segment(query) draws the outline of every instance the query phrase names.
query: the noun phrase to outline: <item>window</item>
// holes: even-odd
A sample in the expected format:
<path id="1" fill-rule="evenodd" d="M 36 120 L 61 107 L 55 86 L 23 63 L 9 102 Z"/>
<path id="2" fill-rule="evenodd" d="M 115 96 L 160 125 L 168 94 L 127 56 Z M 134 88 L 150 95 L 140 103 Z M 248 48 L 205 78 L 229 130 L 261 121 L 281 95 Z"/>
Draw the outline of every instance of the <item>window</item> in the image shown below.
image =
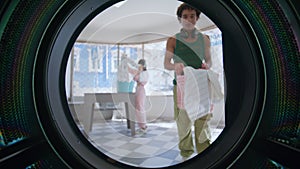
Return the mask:
<path id="1" fill-rule="evenodd" d="M 110 49 L 111 53 L 111 72 L 116 73 L 118 70 L 118 59 L 119 57 L 118 52 L 118 48 L 115 47 Z"/>
<path id="2" fill-rule="evenodd" d="M 103 72 L 103 59 L 104 51 L 102 47 L 101 46 L 93 45 L 89 45 L 87 48 L 88 54 L 89 68 L 89 72 Z"/>
<path id="3" fill-rule="evenodd" d="M 74 58 L 73 56 L 74 62 L 74 71 L 80 71 L 80 48 L 76 47 L 74 47 Z"/>

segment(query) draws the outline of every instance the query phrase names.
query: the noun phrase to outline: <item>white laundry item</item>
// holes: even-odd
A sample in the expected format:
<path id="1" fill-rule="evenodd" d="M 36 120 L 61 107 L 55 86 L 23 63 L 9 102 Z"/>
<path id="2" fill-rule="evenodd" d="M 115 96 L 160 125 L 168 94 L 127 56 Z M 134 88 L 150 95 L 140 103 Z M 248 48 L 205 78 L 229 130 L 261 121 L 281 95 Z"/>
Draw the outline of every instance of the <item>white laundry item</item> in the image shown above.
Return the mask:
<path id="1" fill-rule="evenodd" d="M 141 72 L 140 73 L 139 78 L 139 82 L 143 83 L 147 83 L 149 78 L 149 75 L 147 71 L 143 71 Z"/>
<path id="2" fill-rule="evenodd" d="M 129 72 L 128 70 L 128 66 L 131 65 L 134 67 L 137 67 L 137 64 L 129 58 L 125 57 L 122 57 L 122 59 L 118 68 L 117 78 L 119 82 L 128 82 L 132 81 L 132 76 Z"/>
<path id="3" fill-rule="evenodd" d="M 184 107 L 193 123 L 195 120 L 204 116 L 210 113 L 210 105 L 211 105 L 209 88 L 208 71 L 203 69 L 195 69 L 189 66 L 184 68 L 184 74 L 185 78 L 184 87 L 184 102 Z"/>
<path id="4" fill-rule="evenodd" d="M 132 92 L 134 84 L 133 77 L 129 72 L 128 68 L 129 66 L 138 68 L 137 67 L 139 66 L 125 54 L 121 56 L 121 60 L 120 64 L 118 68 L 117 79 L 117 91 L 120 92 Z"/>
<path id="5" fill-rule="evenodd" d="M 207 71 L 208 75 L 208 80 L 210 81 L 208 81 L 210 96 L 211 101 L 214 103 L 218 102 L 223 99 L 224 99 L 224 91 L 223 93 L 221 85 L 218 79 L 219 77 L 218 73 L 215 72 L 211 70 L 209 70 Z"/>

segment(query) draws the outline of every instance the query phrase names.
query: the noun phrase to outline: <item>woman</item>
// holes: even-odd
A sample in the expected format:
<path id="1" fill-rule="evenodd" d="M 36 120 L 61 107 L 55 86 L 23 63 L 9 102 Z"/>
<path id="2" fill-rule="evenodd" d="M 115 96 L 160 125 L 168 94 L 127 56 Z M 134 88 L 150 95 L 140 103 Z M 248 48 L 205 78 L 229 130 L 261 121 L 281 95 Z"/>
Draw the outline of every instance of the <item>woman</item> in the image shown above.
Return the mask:
<path id="1" fill-rule="evenodd" d="M 138 123 L 139 128 L 136 132 L 137 135 L 141 134 L 145 134 L 147 129 L 146 120 L 145 103 L 146 95 L 144 86 L 145 86 L 148 81 L 149 76 L 147 70 L 146 66 L 146 62 L 144 59 L 140 59 L 138 62 L 138 70 L 130 69 L 132 68 L 128 67 L 129 72 L 134 75 L 134 76 L 133 80 L 137 82 L 136 89 L 135 97 L 136 115 L 136 119 Z"/>

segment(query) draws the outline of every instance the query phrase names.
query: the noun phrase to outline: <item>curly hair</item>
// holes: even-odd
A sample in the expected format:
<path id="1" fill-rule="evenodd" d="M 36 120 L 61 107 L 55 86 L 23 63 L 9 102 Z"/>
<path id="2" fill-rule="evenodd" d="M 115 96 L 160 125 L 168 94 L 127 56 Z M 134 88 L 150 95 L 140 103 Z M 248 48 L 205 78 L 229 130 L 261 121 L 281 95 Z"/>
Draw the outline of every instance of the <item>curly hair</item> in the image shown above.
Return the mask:
<path id="1" fill-rule="evenodd" d="M 196 11 L 196 15 L 199 19 L 199 17 L 201 13 L 202 12 L 197 9 L 193 7 L 186 3 L 182 3 L 177 9 L 177 16 L 179 20 L 182 16 L 183 9 L 184 10 L 192 10 Z"/>

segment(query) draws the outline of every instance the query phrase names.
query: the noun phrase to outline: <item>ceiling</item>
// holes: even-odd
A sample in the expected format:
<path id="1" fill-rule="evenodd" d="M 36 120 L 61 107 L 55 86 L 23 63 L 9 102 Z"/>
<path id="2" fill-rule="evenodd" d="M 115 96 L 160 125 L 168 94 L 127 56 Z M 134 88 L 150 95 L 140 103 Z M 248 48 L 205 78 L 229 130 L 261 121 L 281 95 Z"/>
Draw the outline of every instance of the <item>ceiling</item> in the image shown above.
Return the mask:
<path id="1" fill-rule="evenodd" d="M 127 1 L 122 1 L 108 8 L 96 16 L 85 28 L 78 37 L 77 41 L 81 42 L 104 43 L 143 43 L 172 36 L 180 30 L 180 25 L 177 19 L 176 12 L 177 8 L 182 2 L 175 0 L 125 0 Z M 202 13 L 196 27 L 202 30 L 214 27 L 214 23 Z"/>

